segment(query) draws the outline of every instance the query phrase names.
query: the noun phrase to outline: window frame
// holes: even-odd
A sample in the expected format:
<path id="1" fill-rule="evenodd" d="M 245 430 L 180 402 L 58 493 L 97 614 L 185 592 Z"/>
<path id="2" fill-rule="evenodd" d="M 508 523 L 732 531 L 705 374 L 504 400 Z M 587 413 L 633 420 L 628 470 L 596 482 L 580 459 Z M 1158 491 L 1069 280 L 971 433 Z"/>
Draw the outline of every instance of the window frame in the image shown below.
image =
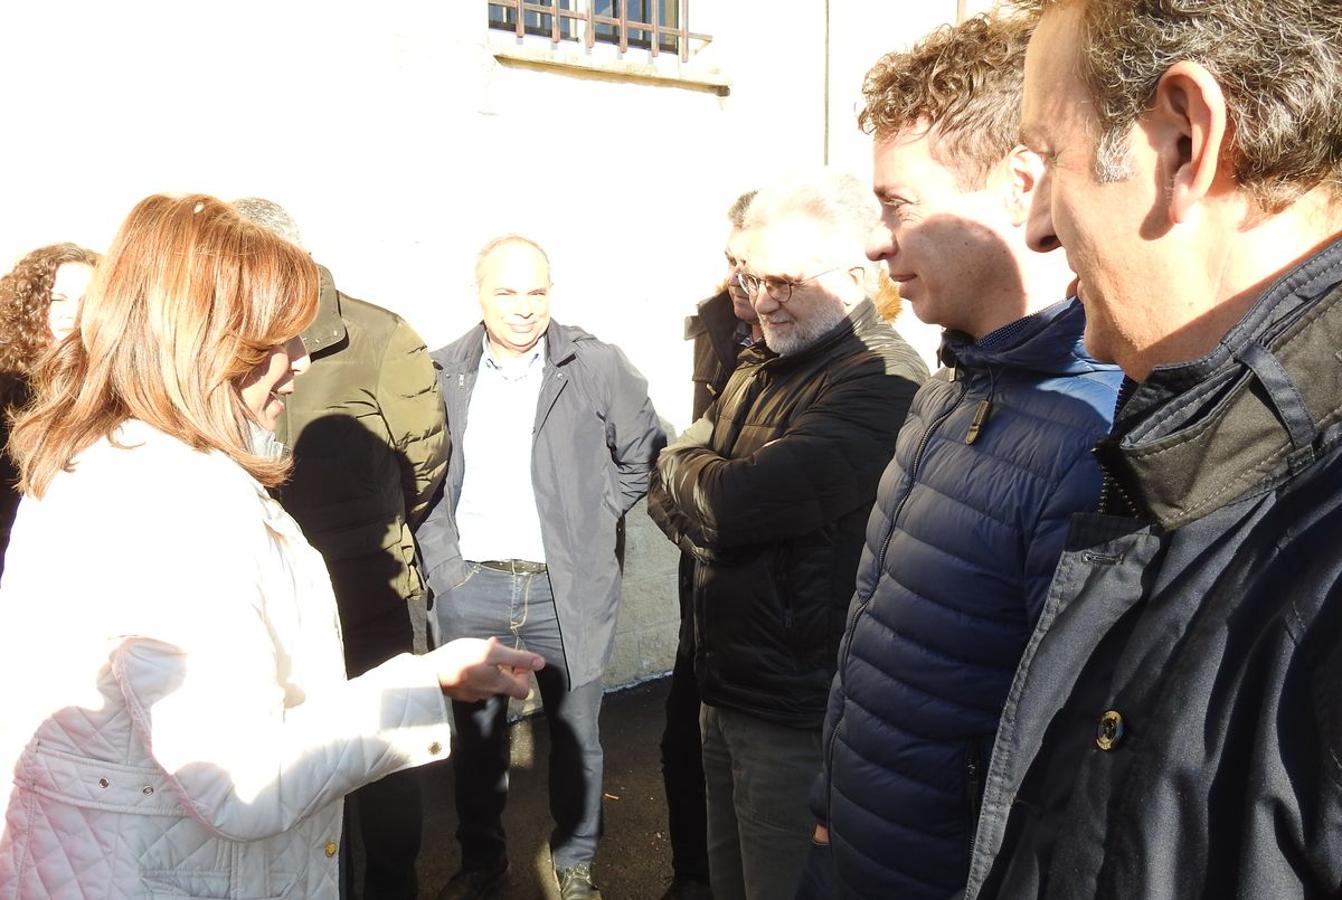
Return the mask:
<path id="1" fill-rule="evenodd" d="M 710 42 L 710 36 L 691 32 L 689 28 L 689 0 L 645 0 L 644 8 L 649 11 L 649 22 L 628 17 L 628 0 L 612 0 L 613 8 L 618 8 L 619 16 L 596 14 L 594 0 L 580 0 L 584 10 L 571 9 L 576 0 L 487 0 L 487 10 L 511 11 L 515 20 L 511 29 L 520 40 L 528 34 L 545 36 L 544 28 L 527 28 L 526 19 L 528 13 L 550 16 L 549 40 L 553 43 L 578 40 L 564 24 L 584 23 L 582 41 L 590 52 L 598 41 L 597 25 L 614 27 L 614 41 L 601 36 L 600 42 L 617 45 L 622 56 L 631 48 L 644 49 L 654 58 L 664 51 L 677 52 L 682 63 L 687 63 L 690 57 L 690 46 L 693 41 Z M 661 25 L 662 11 L 666 4 L 675 4 L 677 24 L 673 27 Z M 510 30 L 507 24 L 500 25 L 490 19 L 489 28 L 502 31 Z M 673 39 L 673 48 L 662 47 L 664 36 Z M 630 32 L 635 32 L 645 37 L 630 39 Z"/>

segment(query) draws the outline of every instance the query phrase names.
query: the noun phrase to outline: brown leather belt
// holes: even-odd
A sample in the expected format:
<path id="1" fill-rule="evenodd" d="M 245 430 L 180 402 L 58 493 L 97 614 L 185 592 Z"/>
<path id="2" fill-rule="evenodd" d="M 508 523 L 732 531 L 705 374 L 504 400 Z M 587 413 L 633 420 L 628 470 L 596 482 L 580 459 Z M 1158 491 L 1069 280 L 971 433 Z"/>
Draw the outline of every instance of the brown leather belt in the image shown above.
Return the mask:
<path id="1" fill-rule="evenodd" d="M 517 559 L 510 559 L 506 560 L 496 560 L 478 561 L 479 566 L 505 572 L 516 575 L 523 574 L 538 574 L 547 572 L 547 566 L 543 563 Z"/>

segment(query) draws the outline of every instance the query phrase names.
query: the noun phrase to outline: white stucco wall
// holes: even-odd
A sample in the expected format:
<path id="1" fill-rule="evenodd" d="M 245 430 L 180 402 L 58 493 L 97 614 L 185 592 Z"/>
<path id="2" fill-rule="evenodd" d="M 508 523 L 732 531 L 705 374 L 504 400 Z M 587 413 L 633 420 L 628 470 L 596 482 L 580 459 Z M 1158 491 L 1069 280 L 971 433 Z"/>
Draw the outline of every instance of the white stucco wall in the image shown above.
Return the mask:
<path id="1" fill-rule="evenodd" d="M 692 28 L 713 39 L 683 70 L 725 76 L 731 83 L 727 96 L 692 87 L 606 80 L 499 63 L 492 50 L 515 42 L 507 33 L 489 32 L 482 0 L 290 0 L 237 0 L 223 5 L 176 0 L 13 0 L 0 6 L 0 92 L 7 132 L 0 158 L 0 266 L 45 243 L 68 239 L 102 250 L 134 201 L 156 191 L 201 191 L 227 198 L 260 194 L 282 203 L 294 214 L 315 257 L 331 268 L 341 289 L 404 314 L 433 347 L 448 342 L 476 319 L 471 268 L 476 248 L 500 231 L 525 231 L 548 247 L 555 267 L 554 315 L 620 345 L 648 378 L 655 406 L 676 430 L 688 425 L 690 348 L 682 338 L 683 318 L 720 278 L 725 208 L 740 191 L 823 160 L 869 177 L 868 143 L 854 123 L 863 72 L 882 52 L 904 46 L 956 13 L 956 0 L 889 3 L 885 0 L 700 0 L 692 4 Z M 669 668 L 675 623 L 674 553 L 638 511 L 632 516 L 626 605 L 612 681 Z M 633 49 L 627 59 L 647 63 L 647 53 Z M 914 338 L 925 352 L 930 347 L 926 330 Z"/>

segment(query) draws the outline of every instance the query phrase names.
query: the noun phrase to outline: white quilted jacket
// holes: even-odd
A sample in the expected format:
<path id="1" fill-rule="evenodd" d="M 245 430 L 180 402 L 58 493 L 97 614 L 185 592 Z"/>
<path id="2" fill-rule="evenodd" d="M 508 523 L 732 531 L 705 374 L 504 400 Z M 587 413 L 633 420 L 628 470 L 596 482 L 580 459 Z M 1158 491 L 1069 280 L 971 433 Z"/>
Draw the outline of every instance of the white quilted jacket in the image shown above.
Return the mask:
<path id="1" fill-rule="evenodd" d="M 123 425 L 117 443 L 100 442 L 81 455 L 73 471 L 57 475 L 41 502 L 26 498 L 18 513 L 0 587 L 0 808 L 6 811 L 0 843 L 0 898 L 335 898 L 342 798 L 347 792 L 392 772 L 443 757 L 448 747 L 447 707 L 433 671 L 422 658 L 402 654 L 357 679 L 345 680 L 335 604 L 324 565 L 293 522 L 243 470 L 222 454 L 197 452 L 139 422 Z"/>

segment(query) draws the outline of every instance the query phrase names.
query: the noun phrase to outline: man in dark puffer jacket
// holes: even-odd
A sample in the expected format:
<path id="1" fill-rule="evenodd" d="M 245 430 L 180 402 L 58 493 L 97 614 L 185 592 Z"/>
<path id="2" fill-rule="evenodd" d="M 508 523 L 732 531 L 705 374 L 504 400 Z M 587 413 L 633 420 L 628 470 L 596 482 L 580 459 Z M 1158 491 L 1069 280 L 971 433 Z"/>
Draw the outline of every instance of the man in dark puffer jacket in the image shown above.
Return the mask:
<path id="1" fill-rule="evenodd" d="M 880 319 L 865 294 L 868 273 L 860 243 L 876 218 L 870 195 L 854 178 L 827 175 L 799 184 L 759 192 L 747 216 L 749 272 L 744 275 L 768 346 L 749 349 L 709 413 L 659 459 L 659 480 L 650 494 L 649 511 L 668 535 L 696 555 L 693 596 L 695 668 L 704 705 L 701 719 L 709 814 L 709 856 L 712 890 L 717 899 L 786 897 L 794 887 L 811 828 L 805 795 L 820 758 L 820 725 L 862 536 L 880 472 L 888 462 L 900 424 L 926 369 L 913 350 Z"/>
<path id="2" fill-rule="evenodd" d="M 825 727 L 825 764 L 812 801 L 821 825 L 801 897 L 944 899 L 956 896 L 966 884 L 970 844 L 995 731 L 1015 668 L 1037 619 L 1073 513 L 1095 508 L 1102 480 L 1090 450 L 1109 428 L 1121 373 L 1088 357 L 1081 343 L 1086 315 L 1075 298 L 1059 301 L 1071 276 L 1064 259 L 1035 255 L 1026 243 L 1026 213 L 1043 161 L 1017 145 L 1021 80 L 1028 28 L 1018 21 L 981 16 L 935 32 L 912 50 L 886 55 L 867 75 L 861 125 L 874 133 L 874 188 L 884 207 L 883 225 L 874 232 L 867 253 L 885 262 L 918 317 L 947 328 L 940 355 L 948 370 L 919 390 L 876 498 Z"/>

